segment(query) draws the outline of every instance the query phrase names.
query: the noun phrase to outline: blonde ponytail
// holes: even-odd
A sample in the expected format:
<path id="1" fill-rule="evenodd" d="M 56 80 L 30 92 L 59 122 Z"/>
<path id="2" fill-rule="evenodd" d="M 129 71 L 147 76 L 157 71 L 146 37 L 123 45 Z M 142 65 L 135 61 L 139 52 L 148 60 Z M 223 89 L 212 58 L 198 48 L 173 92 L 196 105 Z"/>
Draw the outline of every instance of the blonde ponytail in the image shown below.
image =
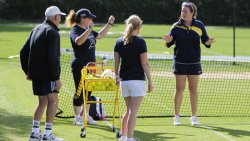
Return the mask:
<path id="1" fill-rule="evenodd" d="M 125 29 L 125 33 L 123 38 L 124 44 L 128 44 L 130 41 L 132 37 L 133 27 L 133 25 L 131 24 L 127 24 Z"/>
<path id="2" fill-rule="evenodd" d="M 133 34 L 132 36 L 133 31 L 141 27 L 143 21 L 141 20 L 139 16 L 135 15 L 132 15 L 127 19 L 125 21 L 126 26 L 124 34 L 123 39 L 125 45 L 131 42 L 132 40 L 132 38 Z"/>
<path id="3" fill-rule="evenodd" d="M 76 24 L 75 17 L 76 14 L 74 10 L 70 10 L 70 11 L 67 17 L 66 18 L 65 24 L 69 27 L 72 27 Z"/>

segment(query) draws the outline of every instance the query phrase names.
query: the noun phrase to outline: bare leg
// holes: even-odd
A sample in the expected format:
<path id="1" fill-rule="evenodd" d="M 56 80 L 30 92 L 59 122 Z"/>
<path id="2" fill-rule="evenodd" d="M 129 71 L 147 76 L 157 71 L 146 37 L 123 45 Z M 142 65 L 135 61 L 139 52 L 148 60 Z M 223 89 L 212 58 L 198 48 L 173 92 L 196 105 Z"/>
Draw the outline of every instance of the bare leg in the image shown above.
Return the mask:
<path id="1" fill-rule="evenodd" d="M 39 97 L 39 102 L 37 106 L 36 110 L 34 114 L 34 120 L 39 121 L 41 120 L 43 114 L 46 107 L 48 103 L 47 96 L 39 96 L 38 99 Z"/>
<path id="2" fill-rule="evenodd" d="M 81 106 L 74 106 L 74 111 L 75 115 L 80 115 L 81 109 L 82 109 Z"/>
<path id="3" fill-rule="evenodd" d="M 192 113 L 192 116 L 196 116 L 197 114 L 198 97 L 198 85 L 199 75 L 188 75 L 188 80 L 189 84 L 188 87 L 189 85 L 190 99 Z"/>
<path id="4" fill-rule="evenodd" d="M 130 113 L 129 104 L 130 106 L 130 101 L 131 97 L 124 97 L 124 98 L 126 105 L 126 111 L 122 119 L 122 131 L 121 132 L 122 136 L 127 136 L 127 132 L 128 130 L 127 129 L 128 121 Z"/>
<path id="5" fill-rule="evenodd" d="M 58 100 L 58 94 L 56 93 L 50 93 L 50 95 L 49 93 L 47 97 L 48 99 L 48 103 L 46 115 L 46 122 L 49 123 L 53 123 L 55 116 L 57 108 Z"/>
<path id="6" fill-rule="evenodd" d="M 185 84 L 187 76 L 185 75 L 175 75 L 176 79 L 176 89 L 174 101 L 175 115 L 180 115 L 180 111 L 182 99 L 183 92 L 185 88 Z"/>
<path id="7" fill-rule="evenodd" d="M 141 103 L 143 99 L 143 96 L 138 96 L 140 97 L 131 97 L 129 105 L 130 113 L 128 121 L 128 125 L 127 130 L 128 130 L 127 135 L 128 138 L 133 138 L 135 125 L 136 124 L 137 114 Z"/>

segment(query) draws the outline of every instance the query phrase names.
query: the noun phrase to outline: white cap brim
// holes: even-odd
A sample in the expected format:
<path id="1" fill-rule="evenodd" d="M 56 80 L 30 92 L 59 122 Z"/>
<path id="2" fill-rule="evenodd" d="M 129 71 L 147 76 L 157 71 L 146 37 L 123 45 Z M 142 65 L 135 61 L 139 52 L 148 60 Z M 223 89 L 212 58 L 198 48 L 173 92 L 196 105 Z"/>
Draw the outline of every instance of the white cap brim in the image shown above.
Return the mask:
<path id="1" fill-rule="evenodd" d="M 61 12 L 60 15 L 66 15 L 66 13 Z"/>

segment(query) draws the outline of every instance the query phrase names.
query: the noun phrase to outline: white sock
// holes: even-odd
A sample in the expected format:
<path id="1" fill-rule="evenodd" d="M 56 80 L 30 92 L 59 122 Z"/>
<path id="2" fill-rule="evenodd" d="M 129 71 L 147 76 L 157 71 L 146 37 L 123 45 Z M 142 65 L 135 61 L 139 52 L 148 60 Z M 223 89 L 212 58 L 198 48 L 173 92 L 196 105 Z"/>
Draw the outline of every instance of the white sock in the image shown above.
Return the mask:
<path id="1" fill-rule="evenodd" d="M 47 123 L 46 121 L 45 125 L 45 129 L 44 133 L 47 137 L 48 136 L 51 134 L 52 130 L 52 125 L 54 124 L 50 123 Z"/>
<path id="2" fill-rule="evenodd" d="M 75 115 L 75 118 L 81 118 L 81 116 L 79 115 Z"/>
<path id="3" fill-rule="evenodd" d="M 34 134 L 38 134 L 40 131 L 39 127 L 40 125 L 40 121 L 33 120 L 33 126 L 32 131 Z"/>
<path id="4" fill-rule="evenodd" d="M 127 140 L 125 141 L 134 141 L 134 138 L 127 138 Z"/>
<path id="5" fill-rule="evenodd" d="M 179 118 L 181 116 L 179 115 L 175 115 L 176 118 Z"/>

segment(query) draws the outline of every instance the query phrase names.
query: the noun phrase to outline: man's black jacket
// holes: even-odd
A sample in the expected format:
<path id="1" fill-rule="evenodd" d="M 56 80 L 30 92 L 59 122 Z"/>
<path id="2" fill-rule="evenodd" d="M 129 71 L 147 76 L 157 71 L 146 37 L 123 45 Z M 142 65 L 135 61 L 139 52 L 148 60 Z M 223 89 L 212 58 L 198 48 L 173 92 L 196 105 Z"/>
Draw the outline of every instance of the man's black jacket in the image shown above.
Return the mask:
<path id="1" fill-rule="evenodd" d="M 34 78 L 37 79 L 41 79 L 54 81 L 60 79 L 60 36 L 58 32 L 59 30 L 56 25 L 51 22 L 47 20 L 41 24 L 35 27 L 32 31 L 29 37 L 20 52 L 20 59 L 23 71 L 32 79 Z"/>

